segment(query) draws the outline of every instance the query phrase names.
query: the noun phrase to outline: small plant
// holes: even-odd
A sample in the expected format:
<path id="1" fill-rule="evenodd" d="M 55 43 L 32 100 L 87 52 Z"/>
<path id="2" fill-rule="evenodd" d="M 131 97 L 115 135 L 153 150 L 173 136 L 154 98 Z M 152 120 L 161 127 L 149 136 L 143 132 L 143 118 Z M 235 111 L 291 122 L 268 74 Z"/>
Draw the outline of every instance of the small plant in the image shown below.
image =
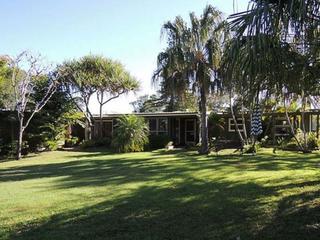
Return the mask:
<path id="1" fill-rule="evenodd" d="M 79 142 L 79 138 L 77 137 L 71 137 L 65 140 L 65 147 L 72 147 L 77 146 Z"/>
<path id="2" fill-rule="evenodd" d="M 313 150 L 318 150 L 320 145 L 320 141 L 317 137 L 316 133 L 312 132 L 306 133 L 306 139 L 307 145 L 305 150 L 304 141 L 304 135 L 302 130 L 301 129 L 297 129 L 295 136 L 289 139 L 282 139 L 281 143 L 280 141 L 279 144 L 280 148 L 286 150 L 298 151 L 303 150 L 305 152 L 309 152 Z M 300 146 L 299 147 L 298 141 L 303 148 L 302 150 Z"/>
<path id="3" fill-rule="evenodd" d="M 254 143 L 256 144 L 249 144 L 244 146 L 243 149 L 243 153 L 252 154 L 256 154 L 259 149 L 261 148 L 261 143 L 259 142 Z"/>
<path id="4" fill-rule="evenodd" d="M 148 138 L 149 132 L 148 126 L 143 118 L 133 115 L 125 115 L 120 117 L 116 126 L 114 137 L 111 144 L 114 149 L 119 152 L 139 152 L 143 151 L 146 144 L 148 144 L 149 140 Z"/>
<path id="5" fill-rule="evenodd" d="M 55 151 L 59 148 L 59 144 L 58 141 L 53 140 L 49 140 L 45 142 L 46 149 L 50 151 Z"/>
<path id="6" fill-rule="evenodd" d="M 96 146 L 96 142 L 93 140 L 85 140 L 81 142 L 80 147 L 83 149 L 92 148 Z"/>

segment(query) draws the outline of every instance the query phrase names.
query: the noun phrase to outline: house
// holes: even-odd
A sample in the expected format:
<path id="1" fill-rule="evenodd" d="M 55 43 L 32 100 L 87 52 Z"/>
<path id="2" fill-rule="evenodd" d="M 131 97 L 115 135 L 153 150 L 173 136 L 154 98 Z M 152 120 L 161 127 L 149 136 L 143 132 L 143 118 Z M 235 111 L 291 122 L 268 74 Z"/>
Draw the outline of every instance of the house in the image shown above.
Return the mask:
<path id="1" fill-rule="evenodd" d="M 151 136 L 152 135 L 168 135 L 173 141 L 175 146 L 180 146 L 193 145 L 198 143 L 200 138 L 199 134 L 200 124 L 199 113 L 195 112 L 157 112 L 153 113 L 132 113 L 135 115 L 145 118 L 148 123 Z M 289 136 L 291 135 L 291 130 L 286 117 L 285 113 L 280 113 L 264 113 L 262 117 L 264 131 L 261 137 L 267 136 L 271 139 L 273 144 L 277 144 L 277 139 Z M 221 125 L 219 131 L 215 127 L 215 123 L 208 120 L 209 138 L 215 137 L 216 138 L 227 140 L 236 144 L 239 140 L 238 132 L 236 130 L 234 119 L 230 113 L 217 113 L 217 115 L 220 120 Z M 98 138 L 99 136 L 112 138 L 117 120 L 117 119 L 124 114 L 105 114 L 103 117 L 103 129 L 101 134 L 99 129 L 100 120 L 98 116 L 94 116 L 93 138 Z M 320 127 L 320 111 L 316 110 L 305 112 L 305 124 L 306 131 L 319 133 Z M 239 130 L 243 133 L 246 130 L 247 135 L 250 136 L 250 122 L 251 116 L 248 112 L 242 115 L 236 115 L 236 119 Z M 288 113 L 295 129 L 299 128 L 302 129 L 302 122 L 301 113 L 297 112 Z"/>
<path id="2" fill-rule="evenodd" d="M 263 133 L 261 137 L 267 136 L 271 139 L 273 144 L 277 144 L 277 139 L 286 137 L 291 135 L 290 125 L 287 120 L 286 114 L 281 112 L 274 112 L 270 113 L 263 113 L 262 117 Z M 219 131 L 212 129 L 214 124 L 209 121 L 208 125 L 209 127 L 209 137 L 218 137 L 229 140 L 239 141 L 239 137 L 235 127 L 235 123 L 233 118 L 230 113 L 219 113 L 215 115 L 217 115 L 220 123 L 222 123 L 222 129 Z M 311 110 L 304 113 L 304 126 L 307 132 L 315 132 L 319 138 L 320 122 L 320 110 Z M 250 136 L 250 123 L 251 115 L 248 113 L 241 115 L 236 115 L 236 119 L 239 130 L 243 135 L 245 129 L 248 136 Z M 300 112 L 289 112 L 289 116 L 295 129 L 303 129 L 303 123 L 302 118 Z"/>
<path id="3" fill-rule="evenodd" d="M 144 118 L 148 122 L 149 130 L 151 135 L 168 135 L 172 140 L 176 146 L 180 146 L 193 145 L 199 142 L 199 114 L 195 112 L 157 112 L 155 113 L 133 113 L 133 114 Z M 102 134 L 99 131 L 100 118 L 98 116 L 94 116 L 93 138 L 98 138 L 99 136 L 112 138 L 116 124 L 118 118 L 124 114 L 104 114 L 103 117 L 103 121 Z"/>

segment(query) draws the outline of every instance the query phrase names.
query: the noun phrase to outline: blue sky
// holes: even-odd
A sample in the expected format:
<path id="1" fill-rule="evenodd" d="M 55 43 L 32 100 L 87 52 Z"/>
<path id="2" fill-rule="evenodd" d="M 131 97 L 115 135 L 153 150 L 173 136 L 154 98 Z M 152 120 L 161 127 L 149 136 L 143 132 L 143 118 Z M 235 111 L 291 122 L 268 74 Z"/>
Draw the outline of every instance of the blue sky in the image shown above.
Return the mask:
<path id="1" fill-rule="evenodd" d="M 131 94 L 115 101 L 104 108 L 106 112 L 128 112 L 132 109 L 128 103 L 138 96 L 156 91 L 152 88 L 150 78 L 156 67 L 156 55 L 165 47 L 165 41 L 160 41 L 160 32 L 162 24 L 178 15 L 187 19 L 189 12 L 193 11 L 200 15 L 207 4 L 212 4 L 227 15 L 234 12 L 233 0 L 107 0 L 24 0 L 1 1 L 0 15 L 2 20 L 0 24 L 1 31 L 0 54 L 15 55 L 24 50 L 29 50 L 34 53 L 39 53 L 45 57 L 47 61 L 54 63 L 60 63 L 66 60 L 79 57 L 88 54 L 100 54 L 121 61 L 131 73 L 141 81 L 141 91 L 135 95 Z M 236 0 L 236 6 L 239 11 L 246 9 L 248 0 Z M 91 105 L 93 111 L 97 113 L 97 107 L 94 100 Z"/>

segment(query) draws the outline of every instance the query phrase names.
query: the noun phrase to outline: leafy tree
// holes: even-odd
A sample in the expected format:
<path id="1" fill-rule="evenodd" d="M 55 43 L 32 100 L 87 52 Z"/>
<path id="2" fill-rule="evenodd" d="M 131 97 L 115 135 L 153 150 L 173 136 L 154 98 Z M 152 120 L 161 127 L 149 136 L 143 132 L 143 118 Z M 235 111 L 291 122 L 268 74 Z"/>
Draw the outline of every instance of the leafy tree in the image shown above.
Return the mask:
<path id="1" fill-rule="evenodd" d="M 14 96 L 13 89 L 11 85 L 11 79 L 10 77 L 12 72 L 9 66 L 10 58 L 6 56 L 0 56 L 0 108 L 14 110 Z"/>
<path id="2" fill-rule="evenodd" d="M 319 29 L 320 18 L 319 14 L 320 2 L 316 0 L 291 0 L 285 1 L 251 0 L 247 11 L 235 14 L 230 17 L 230 26 L 234 33 L 234 37 L 229 44 L 224 68 L 226 84 L 229 86 L 229 90 L 241 95 L 252 106 L 263 99 L 273 96 L 277 99 L 283 101 L 286 114 L 289 124 L 290 120 L 288 113 L 288 102 L 292 99 L 300 98 L 302 105 L 302 123 L 304 123 L 304 112 L 306 108 L 308 99 L 319 94 L 319 83 L 317 75 L 315 73 L 319 71 L 319 65 L 318 61 L 319 53 L 318 43 L 320 34 Z M 301 150 L 306 151 L 307 146 L 307 142 L 305 137 L 304 146 L 300 145 Z M 306 136 L 305 126 L 303 126 L 304 135 Z M 291 124 L 292 133 L 294 136 L 294 129 Z"/>
<path id="3" fill-rule="evenodd" d="M 138 113 L 147 112 L 160 112 L 165 110 L 166 106 L 166 102 L 164 102 L 162 98 L 154 94 L 150 96 L 148 95 L 141 96 L 135 101 L 130 103 L 133 107 L 134 108 L 134 112 Z"/>
<path id="4" fill-rule="evenodd" d="M 163 25 L 163 30 L 167 35 L 168 46 L 166 50 L 158 55 L 158 68 L 155 73 L 154 80 L 161 80 L 164 90 L 172 95 L 180 95 L 190 88 L 198 95 L 201 118 L 201 146 L 200 153 L 209 153 L 208 142 L 207 113 L 207 99 L 210 92 L 213 88 L 213 83 L 217 83 L 222 51 L 222 45 L 225 35 L 224 26 L 221 12 L 209 5 L 204 10 L 202 15 L 199 19 L 194 13 L 190 13 L 190 19 L 191 25 L 189 28 L 181 17 L 176 17 L 175 21 L 167 23 Z"/>
<path id="5" fill-rule="evenodd" d="M 42 110 L 30 125 L 28 133 L 26 137 L 28 142 L 29 147 L 34 148 L 40 146 L 48 147 L 48 142 L 54 143 L 63 142 L 68 134 L 68 129 L 70 126 L 78 124 L 84 127 L 83 119 L 83 115 L 76 107 L 74 103 L 68 96 L 61 85 L 57 87 L 56 92 L 52 96 Z M 44 81 L 39 81 L 35 86 L 34 91 L 31 97 L 35 100 L 32 101 L 38 101 L 44 93 L 43 92 L 47 87 L 48 82 Z"/>
<path id="6" fill-rule="evenodd" d="M 99 131 L 102 135 L 102 124 L 103 124 L 102 120 L 103 109 L 104 105 L 113 100 L 119 97 L 124 94 L 126 94 L 131 91 L 135 91 L 139 89 L 139 82 L 133 77 L 130 74 L 124 67 L 121 63 L 103 57 L 97 56 L 92 56 L 93 60 L 98 62 L 99 73 L 99 77 L 97 83 L 97 99 L 100 106 L 99 110 L 100 122 L 100 126 L 101 130 Z"/>
<path id="7" fill-rule="evenodd" d="M 61 84 L 63 84 L 65 91 L 77 107 L 79 111 L 83 112 L 86 120 L 86 139 L 91 139 L 92 135 L 91 131 L 93 126 L 93 115 L 89 108 L 89 104 L 92 97 L 97 91 L 97 84 L 99 80 L 100 71 L 99 64 L 92 56 L 86 56 L 77 60 L 75 59 L 71 61 L 65 62 L 60 66 L 58 68 L 56 73 Z"/>
<path id="8" fill-rule="evenodd" d="M 135 101 L 130 103 L 133 107 L 134 108 L 134 112 L 158 112 L 165 111 L 169 112 L 176 111 L 183 111 L 196 112 L 198 108 L 197 101 L 196 97 L 190 92 L 186 92 L 184 95 L 183 100 L 180 98 L 178 98 L 171 102 L 172 98 L 167 98 L 163 95 L 158 95 L 154 94 L 150 96 L 149 95 L 145 95 L 140 97 Z"/>
<path id="9" fill-rule="evenodd" d="M 54 76 L 47 73 L 47 68 L 43 66 L 39 58 L 30 54 L 26 52 L 23 52 L 15 58 L 11 58 L 9 61 L 9 65 L 11 69 L 11 86 L 14 91 L 15 109 L 16 110 L 19 124 L 18 133 L 17 149 L 16 158 L 17 160 L 21 158 L 21 154 L 23 138 L 23 134 L 36 113 L 37 113 L 45 106 L 56 90 L 57 85 L 57 81 L 55 80 Z M 31 101 L 33 100 L 31 96 L 34 91 L 37 81 L 47 81 L 47 88 L 43 91 L 44 93 L 41 98 L 36 101 Z"/>
<path id="10" fill-rule="evenodd" d="M 89 55 L 83 57 L 78 60 L 73 60 L 65 63 L 59 66 L 58 73 L 60 81 L 64 84 L 65 91 L 68 93 L 70 99 L 72 99 L 79 110 L 83 112 L 87 123 L 86 139 L 91 139 L 91 130 L 93 126 L 93 115 L 89 107 L 90 99 L 96 94 L 100 107 L 100 120 L 102 120 L 102 116 L 103 106 L 107 103 L 123 94 L 133 90 L 138 90 L 139 84 L 124 68 L 120 63 L 98 56 Z"/>
<path id="11" fill-rule="evenodd" d="M 144 150 L 144 147 L 149 141 L 148 137 L 149 133 L 148 125 L 143 118 L 133 115 L 124 115 L 119 118 L 116 128 L 114 137 L 112 141 L 112 145 L 117 151 L 122 152 L 139 152 Z"/>

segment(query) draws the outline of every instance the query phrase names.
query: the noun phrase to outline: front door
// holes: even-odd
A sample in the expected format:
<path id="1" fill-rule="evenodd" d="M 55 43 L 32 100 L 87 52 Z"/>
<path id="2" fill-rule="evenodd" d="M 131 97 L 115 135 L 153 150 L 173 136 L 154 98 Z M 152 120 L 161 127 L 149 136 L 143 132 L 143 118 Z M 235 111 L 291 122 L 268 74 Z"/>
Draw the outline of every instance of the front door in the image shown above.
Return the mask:
<path id="1" fill-rule="evenodd" d="M 196 140 L 196 119 L 186 119 L 185 122 L 185 143 L 188 144 L 195 144 Z"/>

